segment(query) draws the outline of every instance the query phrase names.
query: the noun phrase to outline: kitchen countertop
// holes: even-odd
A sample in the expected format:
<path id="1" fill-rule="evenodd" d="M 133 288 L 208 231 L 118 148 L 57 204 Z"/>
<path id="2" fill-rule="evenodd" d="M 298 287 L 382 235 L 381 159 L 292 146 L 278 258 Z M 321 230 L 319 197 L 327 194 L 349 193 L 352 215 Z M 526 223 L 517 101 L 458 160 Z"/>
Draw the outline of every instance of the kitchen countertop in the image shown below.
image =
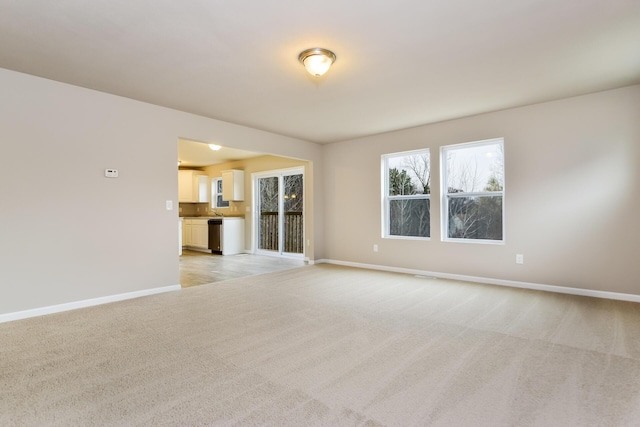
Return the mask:
<path id="1" fill-rule="evenodd" d="M 217 218 L 224 219 L 243 219 L 246 217 L 242 216 L 188 216 L 186 217 L 178 217 L 181 219 L 219 219 Z"/>

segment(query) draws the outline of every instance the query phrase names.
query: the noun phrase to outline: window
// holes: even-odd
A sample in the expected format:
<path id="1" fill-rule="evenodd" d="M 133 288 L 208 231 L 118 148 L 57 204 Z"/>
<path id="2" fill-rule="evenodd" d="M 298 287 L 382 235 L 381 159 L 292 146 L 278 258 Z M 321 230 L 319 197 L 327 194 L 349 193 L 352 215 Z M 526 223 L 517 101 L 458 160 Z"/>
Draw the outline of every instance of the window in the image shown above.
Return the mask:
<path id="1" fill-rule="evenodd" d="M 229 201 L 222 201 L 222 178 L 212 178 L 212 190 L 211 205 L 212 209 L 221 208 L 229 208 Z"/>
<path id="2" fill-rule="evenodd" d="M 383 171 L 383 237 L 430 238 L 430 158 L 429 149 L 382 155 Z"/>
<path id="3" fill-rule="evenodd" d="M 503 138 L 443 147 L 441 159 L 442 169 L 442 202 L 443 240 L 454 240 L 497 243 L 504 241 L 504 203 L 504 147 Z"/>

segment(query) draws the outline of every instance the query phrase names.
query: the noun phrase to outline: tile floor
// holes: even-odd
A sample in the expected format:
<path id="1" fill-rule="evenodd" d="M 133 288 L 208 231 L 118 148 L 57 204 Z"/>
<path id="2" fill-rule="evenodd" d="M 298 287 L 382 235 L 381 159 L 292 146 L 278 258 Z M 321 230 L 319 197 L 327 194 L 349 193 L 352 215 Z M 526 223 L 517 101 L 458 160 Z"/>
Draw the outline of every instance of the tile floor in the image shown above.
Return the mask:
<path id="1" fill-rule="evenodd" d="M 295 268 L 307 265 L 301 260 L 260 255 L 243 254 L 222 256 L 210 254 L 203 252 L 184 250 L 180 260 L 180 282 L 182 287 L 189 287 L 241 277 Z"/>

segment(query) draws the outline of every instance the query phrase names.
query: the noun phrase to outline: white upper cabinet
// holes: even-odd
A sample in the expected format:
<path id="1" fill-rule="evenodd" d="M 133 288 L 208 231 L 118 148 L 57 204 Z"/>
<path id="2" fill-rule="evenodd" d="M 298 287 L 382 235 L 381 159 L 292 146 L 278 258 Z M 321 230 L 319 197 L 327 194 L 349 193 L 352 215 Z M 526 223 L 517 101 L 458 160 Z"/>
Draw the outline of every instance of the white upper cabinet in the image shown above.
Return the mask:
<path id="1" fill-rule="evenodd" d="M 206 203 L 210 202 L 211 186 L 211 182 L 208 175 L 197 175 L 198 185 L 198 203 Z"/>
<path id="2" fill-rule="evenodd" d="M 179 202 L 198 203 L 202 203 L 209 202 L 210 186 L 208 177 L 203 171 L 189 170 L 179 170 Z"/>
<path id="3" fill-rule="evenodd" d="M 244 201 L 244 170 L 228 170 L 226 171 L 222 171 L 222 183 L 223 188 L 222 197 L 223 201 Z"/>

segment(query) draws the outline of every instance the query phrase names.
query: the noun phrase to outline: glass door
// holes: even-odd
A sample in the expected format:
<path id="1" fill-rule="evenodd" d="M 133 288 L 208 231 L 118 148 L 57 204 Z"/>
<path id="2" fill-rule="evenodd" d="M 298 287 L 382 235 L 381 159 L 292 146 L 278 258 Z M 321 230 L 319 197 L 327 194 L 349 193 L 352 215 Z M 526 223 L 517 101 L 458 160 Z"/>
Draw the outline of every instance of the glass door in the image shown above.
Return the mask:
<path id="1" fill-rule="evenodd" d="M 283 239 L 283 252 L 293 254 L 303 254 L 304 248 L 303 196 L 303 174 L 296 174 L 294 175 L 287 175 L 283 176 L 283 186 L 284 190 L 283 199 L 283 212 L 284 216 Z"/>
<path id="2" fill-rule="evenodd" d="M 258 178 L 258 203 L 257 203 L 259 218 L 257 230 L 258 236 L 258 249 L 266 251 L 279 252 L 279 236 L 280 232 L 279 209 L 280 192 L 279 191 L 279 181 L 278 177 L 266 177 L 264 178 Z"/>
<path id="3" fill-rule="evenodd" d="M 258 253 L 297 257 L 303 257 L 304 251 L 304 199 L 303 195 L 304 187 L 303 170 L 299 168 L 290 170 L 269 172 L 256 175 L 254 179 L 256 214 L 255 223 L 255 240 Z"/>

